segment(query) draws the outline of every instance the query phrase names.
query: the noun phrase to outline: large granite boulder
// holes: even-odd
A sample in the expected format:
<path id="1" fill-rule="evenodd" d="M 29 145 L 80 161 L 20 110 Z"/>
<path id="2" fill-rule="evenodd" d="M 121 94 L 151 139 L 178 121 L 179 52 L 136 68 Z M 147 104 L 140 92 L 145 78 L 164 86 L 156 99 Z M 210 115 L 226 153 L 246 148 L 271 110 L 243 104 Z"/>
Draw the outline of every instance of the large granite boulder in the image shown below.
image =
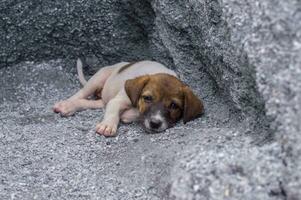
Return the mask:
<path id="1" fill-rule="evenodd" d="M 93 0 L 88 2 L 78 1 L 67 1 L 63 2 L 58 0 L 52 1 L 25 1 L 5 0 L 0 3 L 0 24 L 1 22 L 0 37 L 1 44 L 0 51 L 0 58 L 1 62 L 0 67 L 26 60 L 45 60 L 61 58 L 75 58 L 79 56 L 88 56 L 94 58 L 103 64 L 107 64 L 117 62 L 121 60 L 146 59 L 165 55 L 164 50 L 155 51 L 150 49 L 155 48 L 148 40 L 147 36 L 149 29 L 153 29 L 153 20 L 149 20 L 148 16 L 153 16 L 153 12 L 148 2 L 108 0 L 104 1 Z M 132 6 L 139 8 L 137 11 Z"/>

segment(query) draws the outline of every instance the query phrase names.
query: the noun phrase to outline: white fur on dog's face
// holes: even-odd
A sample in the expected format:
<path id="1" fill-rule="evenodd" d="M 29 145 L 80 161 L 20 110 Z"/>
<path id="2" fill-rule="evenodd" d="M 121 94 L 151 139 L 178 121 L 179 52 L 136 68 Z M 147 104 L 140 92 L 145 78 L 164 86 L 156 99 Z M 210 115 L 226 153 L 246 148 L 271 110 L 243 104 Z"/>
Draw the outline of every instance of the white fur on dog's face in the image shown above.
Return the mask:
<path id="1" fill-rule="evenodd" d="M 168 128 L 168 124 L 166 118 L 167 117 L 164 117 L 162 112 L 160 110 L 156 110 L 155 112 L 149 114 L 143 119 L 143 123 L 146 129 L 151 132 L 159 132 L 163 131 Z"/>

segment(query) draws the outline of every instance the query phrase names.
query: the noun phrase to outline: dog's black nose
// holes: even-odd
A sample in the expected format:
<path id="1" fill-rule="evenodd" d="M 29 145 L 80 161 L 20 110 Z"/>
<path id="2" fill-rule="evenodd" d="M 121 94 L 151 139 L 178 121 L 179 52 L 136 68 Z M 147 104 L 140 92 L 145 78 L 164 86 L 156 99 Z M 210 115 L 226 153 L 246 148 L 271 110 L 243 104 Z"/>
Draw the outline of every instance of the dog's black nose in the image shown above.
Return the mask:
<path id="1" fill-rule="evenodd" d="M 150 122 L 150 127 L 153 129 L 157 129 L 162 125 L 162 121 L 154 119 L 153 118 Z"/>

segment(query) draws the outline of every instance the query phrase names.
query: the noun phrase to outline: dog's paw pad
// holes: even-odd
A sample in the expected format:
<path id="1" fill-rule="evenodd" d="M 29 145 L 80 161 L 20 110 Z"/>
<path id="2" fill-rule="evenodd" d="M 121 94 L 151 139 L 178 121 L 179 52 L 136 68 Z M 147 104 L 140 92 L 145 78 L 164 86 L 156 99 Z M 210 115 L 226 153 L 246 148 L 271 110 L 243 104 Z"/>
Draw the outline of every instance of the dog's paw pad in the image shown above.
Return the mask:
<path id="1" fill-rule="evenodd" d="M 76 108 L 73 102 L 69 101 L 61 101 L 57 103 L 53 106 L 53 111 L 56 113 L 60 113 L 62 117 L 63 116 L 69 116 L 75 113 L 76 109 Z"/>
<path id="2" fill-rule="evenodd" d="M 96 132 L 107 137 L 114 136 L 116 135 L 117 129 L 117 125 L 115 123 L 107 122 L 104 121 L 102 122 L 98 124 L 97 124 L 96 128 Z"/>

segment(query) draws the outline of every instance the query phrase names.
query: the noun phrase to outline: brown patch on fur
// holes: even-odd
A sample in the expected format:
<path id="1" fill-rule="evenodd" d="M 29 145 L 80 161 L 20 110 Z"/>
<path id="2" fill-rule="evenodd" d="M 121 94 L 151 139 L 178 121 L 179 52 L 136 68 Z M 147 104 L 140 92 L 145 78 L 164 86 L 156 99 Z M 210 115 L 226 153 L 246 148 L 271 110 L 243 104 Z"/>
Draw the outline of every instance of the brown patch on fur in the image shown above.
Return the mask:
<path id="1" fill-rule="evenodd" d="M 152 96 L 153 100 L 152 104 L 160 103 L 164 105 L 164 108 L 168 110 L 169 115 L 168 117 L 171 122 L 175 122 L 179 120 L 180 119 L 182 115 L 183 105 L 183 94 L 181 89 L 184 85 L 180 80 L 175 77 L 171 75 L 165 74 L 154 74 L 156 75 L 152 75 L 148 83 L 145 87 L 141 96 L 148 95 Z M 143 99 L 139 101 L 139 109 L 143 113 L 152 105 L 148 103 L 146 103 Z M 172 103 L 176 105 L 174 108 L 170 108 Z"/>
<path id="2" fill-rule="evenodd" d="M 138 62 L 132 62 L 130 63 L 125 65 L 119 69 L 117 73 L 119 74 L 120 73 L 123 71 L 124 71 L 136 63 Z"/>
<path id="3" fill-rule="evenodd" d="M 133 79 L 127 80 L 125 83 L 125 90 L 131 101 L 134 107 L 135 106 L 136 108 L 138 101 L 138 100 L 143 89 L 146 84 L 149 80 L 149 75 L 144 75 L 146 76 L 141 76 Z"/>
<path id="4" fill-rule="evenodd" d="M 185 123 L 192 120 L 196 118 L 204 112 L 204 107 L 202 101 L 198 99 L 192 91 L 188 86 L 186 86 L 183 88 L 184 98 L 184 105 L 183 122 Z"/>
<path id="5" fill-rule="evenodd" d="M 168 110 L 169 115 L 168 117 L 171 122 L 177 122 L 182 116 L 185 123 L 193 119 L 202 114 L 204 110 L 202 102 L 193 94 L 192 90 L 177 78 L 171 75 L 167 74 L 159 73 L 160 74 L 142 76 L 137 78 L 126 81 L 126 91 L 131 100 L 133 105 L 138 108 L 140 113 L 145 113 L 151 106 L 155 104 L 160 103 L 164 105 L 164 109 Z M 153 100 L 149 101 L 145 100 L 146 96 L 151 98 Z"/>

